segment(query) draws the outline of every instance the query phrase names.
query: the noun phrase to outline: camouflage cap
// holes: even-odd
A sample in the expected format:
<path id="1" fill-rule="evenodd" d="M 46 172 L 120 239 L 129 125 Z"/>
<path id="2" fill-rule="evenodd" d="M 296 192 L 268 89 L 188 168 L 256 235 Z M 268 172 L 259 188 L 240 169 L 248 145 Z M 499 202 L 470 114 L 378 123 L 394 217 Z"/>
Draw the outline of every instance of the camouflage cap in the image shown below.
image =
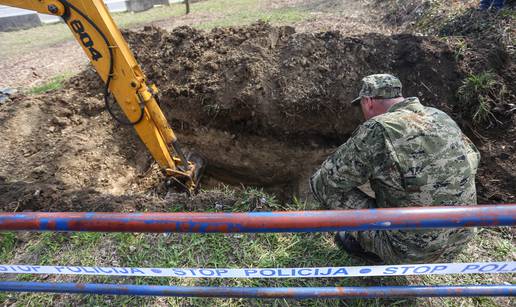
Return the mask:
<path id="1" fill-rule="evenodd" d="M 359 103 L 364 96 L 385 99 L 396 98 L 402 96 L 402 85 L 399 79 L 392 75 L 388 74 L 373 74 L 375 75 L 370 75 L 362 79 L 363 86 L 358 97 L 351 102 L 354 105 Z"/>

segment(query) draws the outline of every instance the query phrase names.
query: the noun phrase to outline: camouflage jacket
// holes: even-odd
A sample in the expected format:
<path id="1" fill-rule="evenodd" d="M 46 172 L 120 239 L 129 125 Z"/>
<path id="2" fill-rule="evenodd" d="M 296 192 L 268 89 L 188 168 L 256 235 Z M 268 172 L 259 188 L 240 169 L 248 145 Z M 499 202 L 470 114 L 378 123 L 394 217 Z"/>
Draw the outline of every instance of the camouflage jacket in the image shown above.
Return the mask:
<path id="1" fill-rule="evenodd" d="M 376 195 L 377 207 L 401 207 L 412 206 L 476 204 L 475 176 L 479 162 L 480 154 L 474 145 L 461 131 L 457 124 L 445 113 L 437 109 L 423 106 L 417 98 L 409 98 L 391 107 L 388 112 L 370 119 L 358 128 L 347 142 L 338 148 L 334 154 L 324 162 L 321 168 L 312 176 L 310 183 L 314 197 L 324 205 L 327 195 L 338 193 L 345 193 L 369 181 Z"/>

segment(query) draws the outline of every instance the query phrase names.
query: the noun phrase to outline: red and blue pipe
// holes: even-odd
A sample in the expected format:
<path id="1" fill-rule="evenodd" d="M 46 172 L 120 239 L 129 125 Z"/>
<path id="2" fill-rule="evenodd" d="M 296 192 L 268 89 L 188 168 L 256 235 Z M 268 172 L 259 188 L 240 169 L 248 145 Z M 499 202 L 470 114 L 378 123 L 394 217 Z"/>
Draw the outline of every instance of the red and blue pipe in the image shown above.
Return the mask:
<path id="1" fill-rule="evenodd" d="M 200 297 L 241 298 L 283 298 L 287 299 L 334 298 L 390 298 L 413 297 L 463 297 L 486 296 L 516 296 L 516 285 L 477 285 L 455 286 L 412 286 L 368 287 L 280 287 L 276 288 L 216 287 L 197 287 L 111 284 L 56 283 L 26 282 L 12 282 L 0 282 L 0 291 L 35 292 L 86 294 L 115 295 L 148 296 Z"/>
<path id="2" fill-rule="evenodd" d="M 423 207 L 391 208 L 356 210 L 316 211 L 251 212 L 247 213 L 106 213 L 94 212 L 72 213 L 54 212 L 56 213 L 40 212 L 0 213 L 0 231 L 77 231 L 100 232 L 141 232 L 164 233 L 178 232 L 191 233 L 236 233 L 279 232 L 313 232 L 379 230 L 444 228 L 512 226 L 516 225 L 516 204 L 506 204 L 502 205 L 486 205 Z"/>
<path id="3" fill-rule="evenodd" d="M 514 226 L 516 222 L 516 204 L 496 205 L 445 207 L 424 207 L 381 209 L 325 211 L 270 212 L 234 213 L 52 213 L 35 212 L 13 213 L 0 213 L 0 231 L 86 231 L 109 232 L 190 232 L 194 233 L 235 232 L 321 232 L 347 230 L 379 230 L 492 226 Z M 358 287 L 292 288 L 192 287 L 112 284 L 52 283 L 5 281 L 0 283 L 0 291 L 67 293 L 152 296 L 209 297 L 258 298 L 288 298 L 297 299 L 320 298 L 385 298 L 408 297 L 457 297 L 480 296 L 516 296 L 516 285 L 430 286 Z"/>

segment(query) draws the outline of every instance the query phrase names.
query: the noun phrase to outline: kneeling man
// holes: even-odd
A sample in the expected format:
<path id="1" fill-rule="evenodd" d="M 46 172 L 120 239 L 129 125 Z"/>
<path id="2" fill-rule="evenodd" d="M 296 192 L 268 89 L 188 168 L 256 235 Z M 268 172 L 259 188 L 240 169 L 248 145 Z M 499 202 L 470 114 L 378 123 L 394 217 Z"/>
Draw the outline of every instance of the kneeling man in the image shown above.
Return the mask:
<path id="1" fill-rule="evenodd" d="M 358 209 L 421 206 L 445 206 L 476 205 L 475 177 L 480 157 L 478 150 L 448 115 L 437 109 L 423 106 L 416 97 L 406 98 L 402 97 L 402 85 L 398 78 L 387 74 L 369 75 L 363 79 L 360 95 L 351 103 L 360 106 L 366 120 L 354 133 L 348 141 L 337 149 L 310 179 L 310 186 L 315 198 L 327 209 Z M 359 256 L 373 263 L 422 263 L 439 261 L 455 254 L 473 237 L 475 229 L 454 229 L 339 232 L 336 237 L 337 244 L 351 255 Z M 376 198 L 370 197 L 357 187 L 369 182 Z"/>

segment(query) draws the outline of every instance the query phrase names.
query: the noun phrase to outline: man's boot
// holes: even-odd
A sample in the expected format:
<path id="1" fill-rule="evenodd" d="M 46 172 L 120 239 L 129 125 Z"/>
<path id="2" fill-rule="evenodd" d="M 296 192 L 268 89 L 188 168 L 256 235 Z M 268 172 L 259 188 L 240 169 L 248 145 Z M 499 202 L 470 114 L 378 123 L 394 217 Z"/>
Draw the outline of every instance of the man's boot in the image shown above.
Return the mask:
<path id="1" fill-rule="evenodd" d="M 503 9 L 504 5 L 505 5 L 505 1 L 503 0 L 494 0 L 492 5 L 491 10 L 492 12 L 497 13 L 502 9 Z"/>
<path id="2" fill-rule="evenodd" d="M 350 255 L 357 257 L 366 261 L 372 264 L 382 264 L 383 260 L 377 255 L 371 252 L 365 251 L 357 240 L 357 239 L 347 232 L 342 231 L 335 234 L 335 242 L 338 247 L 343 250 Z"/>
<path id="3" fill-rule="evenodd" d="M 486 11 L 491 7 L 492 1 L 493 0 L 481 0 L 480 3 L 480 5 L 478 9 L 480 11 Z"/>
<path id="4" fill-rule="evenodd" d="M 492 6 L 490 10 L 488 10 L 492 13 L 497 14 L 502 10 L 502 7 L 500 7 Z"/>

